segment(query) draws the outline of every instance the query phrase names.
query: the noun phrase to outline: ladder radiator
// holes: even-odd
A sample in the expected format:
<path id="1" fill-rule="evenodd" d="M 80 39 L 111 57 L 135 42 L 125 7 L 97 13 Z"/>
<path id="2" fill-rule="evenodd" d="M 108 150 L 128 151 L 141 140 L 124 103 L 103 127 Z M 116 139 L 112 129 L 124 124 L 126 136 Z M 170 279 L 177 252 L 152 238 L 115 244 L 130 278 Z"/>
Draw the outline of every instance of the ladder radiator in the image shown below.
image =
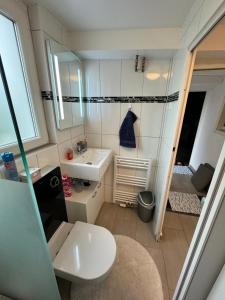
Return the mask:
<path id="1" fill-rule="evenodd" d="M 149 188 L 150 177 L 151 163 L 151 159 L 144 159 L 125 157 L 119 156 L 115 156 L 114 161 L 114 178 L 113 201 L 115 203 L 135 205 L 137 204 L 137 197 L 138 191 L 131 192 L 125 191 L 125 186 L 132 186 L 134 190 L 140 188 L 140 190 L 148 190 Z M 140 170 L 143 176 L 139 176 Z M 130 172 L 129 170 L 134 170 Z M 118 184 L 120 187 L 119 189 Z"/>

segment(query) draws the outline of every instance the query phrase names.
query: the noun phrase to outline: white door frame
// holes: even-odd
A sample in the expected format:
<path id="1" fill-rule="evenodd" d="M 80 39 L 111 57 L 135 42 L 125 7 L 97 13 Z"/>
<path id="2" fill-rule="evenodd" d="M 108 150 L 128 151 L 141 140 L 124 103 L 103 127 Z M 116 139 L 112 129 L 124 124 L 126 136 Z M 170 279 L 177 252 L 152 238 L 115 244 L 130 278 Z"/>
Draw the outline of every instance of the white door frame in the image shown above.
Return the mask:
<path id="1" fill-rule="evenodd" d="M 173 147 L 174 151 L 172 152 L 171 157 L 169 164 L 168 176 L 167 177 L 166 182 L 166 186 L 164 196 L 164 200 L 160 206 L 159 208 L 161 217 L 159 225 L 157 226 L 156 239 L 158 242 L 160 239 L 160 234 L 161 236 L 163 226 L 166 209 L 169 193 L 173 172 L 173 167 L 175 162 L 179 141 L 182 128 L 183 120 L 185 112 L 187 101 L 189 91 L 191 82 L 195 59 L 196 55 L 196 51 L 192 52 L 194 53 L 189 52 L 188 54 L 187 52 L 187 59 L 184 79 L 183 83 L 183 87 L 180 92 L 180 98 L 180 102 L 178 107 L 178 111 L 177 124 L 175 130 L 175 134 L 173 143 Z"/>
<path id="2" fill-rule="evenodd" d="M 199 263 L 200 259 L 208 241 L 209 236 L 212 231 L 215 221 L 220 211 L 221 205 L 224 201 L 225 187 L 225 143 L 224 143 L 214 174 L 209 190 L 207 194 L 205 202 L 191 242 L 184 264 L 179 278 L 173 299 L 175 300 L 185 299 L 185 296 L 192 281 Z"/>

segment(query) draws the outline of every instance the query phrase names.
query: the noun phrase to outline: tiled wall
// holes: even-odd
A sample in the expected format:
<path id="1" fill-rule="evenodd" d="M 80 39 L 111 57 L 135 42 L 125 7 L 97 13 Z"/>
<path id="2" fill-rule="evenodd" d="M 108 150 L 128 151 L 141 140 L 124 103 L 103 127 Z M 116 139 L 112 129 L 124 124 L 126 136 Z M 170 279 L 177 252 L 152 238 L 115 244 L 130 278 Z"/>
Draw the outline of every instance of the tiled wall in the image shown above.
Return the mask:
<path id="1" fill-rule="evenodd" d="M 80 127 L 73 128 L 69 130 L 63 131 L 61 131 L 61 133 L 59 143 L 55 144 L 50 144 L 46 146 L 36 150 L 30 152 L 26 155 L 29 167 L 37 167 L 42 168 L 46 166 L 47 165 L 53 165 L 57 166 L 60 165 L 60 159 L 64 158 L 66 152 L 68 148 L 74 148 L 77 142 L 80 140 L 84 139 L 84 130 L 83 126 L 78 126 Z M 19 172 L 23 170 L 24 168 L 21 159 L 16 159 L 16 162 L 17 168 Z"/>
<path id="2" fill-rule="evenodd" d="M 151 187 L 153 188 L 155 177 L 155 173 L 158 161 L 158 156 L 159 144 L 161 133 L 162 121 L 165 103 L 150 102 L 146 103 L 142 102 L 132 103 L 132 111 L 138 116 L 138 120 L 134 124 L 137 145 L 137 149 L 130 149 L 119 146 L 119 129 L 129 107 L 129 101 L 126 103 L 118 102 L 114 103 L 110 102 L 104 103 L 86 103 L 86 114 L 85 133 L 89 147 L 109 148 L 113 150 L 114 154 L 126 156 L 145 158 L 151 158 L 153 162 L 151 181 Z M 170 59 L 162 59 L 160 60 L 148 60 L 146 63 L 146 69 L 145 73 L 135 73 L 134 68 L 134 60 L 88 60 L 84 62 L 85 85 L 86 97 L 114 97 L 118 97 L 162 96 L 166 96 L 167 81 L 170 65 Z M 112 201 L 113 171 L 113 166 L 111 165 L 105 177 L 105 201 Z"/>

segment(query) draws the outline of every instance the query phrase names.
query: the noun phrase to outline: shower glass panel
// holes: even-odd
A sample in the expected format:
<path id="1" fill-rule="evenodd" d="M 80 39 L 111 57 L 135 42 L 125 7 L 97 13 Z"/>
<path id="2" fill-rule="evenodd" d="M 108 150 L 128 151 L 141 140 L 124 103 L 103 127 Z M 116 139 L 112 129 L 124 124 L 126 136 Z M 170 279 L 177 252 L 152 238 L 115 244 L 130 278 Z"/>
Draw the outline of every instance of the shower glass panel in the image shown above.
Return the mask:
<path id="1" fill-rule="evenodd" d="M 4 71 L 2 61 L 0 55 L 0 83 L 1 107 L 4 107 L 5 114 L 5 118 L 0 120 L 0 132 L 11 135 L 13 130 L 13 135 L 16 139 L 20 155 L 15 159 L 22 163 L 27 177 L 27 182 L 23 183 L 19 181 L 17 176 L 9 176 L 13 169 L 8 169 L 13 165 L 5 160 L 0 162 L 0 271 L 0 294 L 8 297 L 12 299 L 33 300 L 59 300 L 60 298 L 47 244 L 45 238 L 41 221 L 33 189 L 32 181 L 29 170 L 17 122 L 18 117 L 15 113 L 11 98 L 6 76 Z M 11 128 L 11 132 L 3 131 L 6 125 Z M 15 168 L 13 174 L 15 175 Z"/>

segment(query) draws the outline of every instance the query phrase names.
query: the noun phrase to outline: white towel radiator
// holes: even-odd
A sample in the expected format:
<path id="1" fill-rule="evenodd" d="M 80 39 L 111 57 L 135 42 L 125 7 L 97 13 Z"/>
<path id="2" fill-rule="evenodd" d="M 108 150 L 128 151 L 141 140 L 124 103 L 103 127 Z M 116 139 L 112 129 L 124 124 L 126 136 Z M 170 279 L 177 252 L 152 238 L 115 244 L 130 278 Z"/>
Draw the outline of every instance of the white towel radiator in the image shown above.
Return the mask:
<path id="1" fill-rule="evenodd" d="M 114 161 L 114 181 L 113 198 L 113 202 L 115 203 L 133 205 L 137 205 L 137 192 L 129 192 L 125 190 L 122 190 L 122 188 L 118 189 L 118 185 L 123 186 L 128 185 L 130 186 L 143 188 L 143 190 L 148 190 L 149 188 L 150 177 L 151 163 L 151 159 L 145 159 L 126 157 L 119 156 L 115 156 Z M 126 175 L 126 169 L 134 169 L 134 175 Z M 145 176 L 136 176 L 138 170 L 142 170 L 144 175 Z"/>

